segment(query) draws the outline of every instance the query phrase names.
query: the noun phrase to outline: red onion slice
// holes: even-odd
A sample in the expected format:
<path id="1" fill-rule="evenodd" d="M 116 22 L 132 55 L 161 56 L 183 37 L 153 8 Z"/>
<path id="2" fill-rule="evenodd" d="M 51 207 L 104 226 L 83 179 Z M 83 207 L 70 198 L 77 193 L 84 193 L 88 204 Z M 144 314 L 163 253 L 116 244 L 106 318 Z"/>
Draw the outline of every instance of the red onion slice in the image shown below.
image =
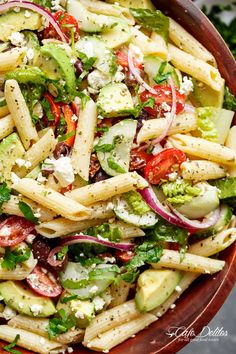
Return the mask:
<path id="1" fill-rule="evenodd" d="M 107 241 L 104 239 L 99 239 L 92 236 L 86 235 L 76 235 L 72 236 L 69 236 L 63 239 L 61 243 L 63 246 L 66 245 L 71 245 L 81 243 L 93 243 L 102 245 L 108 247 L 124 251 L 128 251 L 133 250 L 134 246 L 133 244 L 127 243 L 116 243 L 108 241 Z"/>
<path id="2" fill-rule="evenodd" d="M 189 230 L 196 230 L 209 228 L 215 224 L 219 218 L 220 214 L 220 209 L 218 208 L 214 211 L 210 217 L 202 221 L 194 220 L 190 220 L 178 212 L 172 207 L 171 208 L 175 214 L 172 213 L 159 201 L 151 187 L 148 187 L 142 190 L 139 190 L 139 192 L 153 211 L 154 211 L 164 219 L 170 223 L 176 226 L 188 229 Z"/>
<path id="3" fill-rule="evenodd" d="M 170 77 L 169 76 L 168 82 L 171 88 L 172 94 L 172 105 L 171 112 L 168 114 L 167 112 L 167 119 L 166 117 L 167 123 L 167 124 L 166 128 L 159 137 L 158 137 L 152 141 L 152 143 L 154 146 L 159 143 L 167 136 L 168 132 L 172 125 L 176 115 L 176 106 L 177 102 L 176 95 L 176 89 L 172 78 Z"/>
<path id="4" fill-rule="evenodd" d="M 61 267 L 66 261 L 68 257 L 66 254 L 61 261 L 56 259 L 56 255 L 61 251 L 64 246 L 65 245 L 60 245 L 62 246 L 58 246 L 52 249 L 49 254 L 48 257 L 47 261 L 50 266 L 55 267 Z"/>
<path id="5" fill-rule="evenodd" d="M 134 60 L 134 53 L 132 49 L 130 48 L 129 47 L 128 54 L 128 63 L 131 74 L 134 76 L 138 83 L 148 91 L 152 93 L 152 94 L 156 94 L 156 90 L 154 89 L 145 82 L 140 75 L 139 69 L 135 67 Z"/>
<path id="6" fill-rule="evenodd" d="M 0 13 L 7 11 L 10 9 L 15 8 L 23 8 L 31 10 L 36 12 L 46 18 L 49 22 L 54 28 L 60 37 L 63 42 L 68 42 L 67 38 L 62 31 L 56 20 L 55 20 L 53 16 L 50 12 L 39 5 L 28 1 L 11 1 L 1 4 L 0 5 Z"/>

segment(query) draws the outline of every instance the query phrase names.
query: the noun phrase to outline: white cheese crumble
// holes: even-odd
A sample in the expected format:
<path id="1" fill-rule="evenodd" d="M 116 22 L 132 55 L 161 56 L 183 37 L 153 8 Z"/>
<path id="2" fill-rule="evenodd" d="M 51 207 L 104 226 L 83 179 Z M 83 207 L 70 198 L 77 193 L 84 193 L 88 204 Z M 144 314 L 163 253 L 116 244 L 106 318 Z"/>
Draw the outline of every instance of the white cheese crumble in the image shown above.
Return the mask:
<path id="1" fill-rule="evenodd" d="M 32 304 L 34 305 L 30 305 L 30 309 L 33 315 L 33 316 L 37 316 L 43 309 L 43 306 L 38 304 Z"/>
<path id="2" fill-rule="evenodd" d="M 173 172 L 169 174 L 168 177 L 169 181 L 176 181 L 177 177 L 178 177 L 178 173 L 177 172 Z"/>
<path id="3" fill-rule="evenodd" d="M 125 78 L 125 74 L 122 72 L 118 70 L 115 74 L 114 77 L 113 81 L 118 83 L 123 81 Z"/>
<path id="4" fill-rule="evenodd" d="M 180 292 L 182 291 L 182 288 L 178 285 L 175 287 L 175 291 Z"/>
<path id="5" fill-rule="evenodd" d="M 161 108 L 166 111 L 169 112 L 171 111 L 171 109 L 170 105 L 169 105 L 165 102 L 164 101 L 161 105 Z"/>
<path id="6" fill-rule="evenodd" d="M 31 13 L 27 10 L 26 9 L 24 15 L 27 19 L 28 18 L 31 16 Z"/>
<path id="7" fill-rule="evenodd" d="M 104 262 L 107 263 L 115 263 L 116 261 L 115 257 L 104 257 Z"/>
<path id="8" fill-rule="evenodd" d="M 13 171 L 11 174 L 11 182 L 14 184 L 18 183 L 20 180 L 20 179 Z"/>
<path id="9" fill-rule="evenodd" d="M 68 347 L 67 349 L 68 353 L 71 353 L 75 350 L 71 347 Z"/>
<path id="10" fill-rule="evenodd" d="M 9 39 L 13 45 L 17 46 L 21 46 L 20 47 L 24 45 L 25 43 L 25 39 L 24 34 L 23 34 L 19 32 L 13 32 L 9 38 Z"/>
<path id="11" fill-rule="evenodd" d="M 7 226 L 6 225 L 2 227 L 0 233 L 0 237 L 9 237 L 11 234 L 11 229 Z"/>
<path id="12" fill-rule="evenodd" d="M 71 118 L 72 121 L 75 122 L 79 119 L 78 118 L 74 113 Z"/>
<path id="13" fill-rule="evenodd" d="M 93 299 L 93 303 L 95 307 L 96 312 L 97 311 L 101 310 L 104 306 L 105 305 L 105 301 L 99 296 L 97 296 Z"/>
<path id="14" fill-rule="evenodd" d="M 34 50 L 31 48 L 29 48 L 26 53 L 26 56 L 29 61 L 33 59 L 34 57 Z"/>
<path id="15" fill-rule="evenodd" d="M 192 79 L 191 79 L 186 76 L 185 77 L 184 75 L 183 80 L 180 85 L 180 89 L 179 91 L 180 93 L 185 95 L 188 96 L 190 92 L 192 92 L 194 88 L 193 85 Z"/>
<path id="16" fill-rule="evenodd" d="M 18 305 L 20 309 L 23 309 L 24 305 L 21 301 Z"/>
<path id="17" fill-rule="evenodd" d="M 60 0 L 52 0 L 52 5 L 51 9 L 55 11 L 57 11 L 61 9 L 60 2 Z"/>
<path id="18" fill-rule="evenodd" d="M 29 234 L 26 239 L 27 244 L 28 243 L 32 243 L 36 236 L 33 234 Z"/>
<path id="19" fill-rule="evenodd" d="M 140 48 L 139 47 L 132 44 L 131 43 L 129 47 L 132 52 L 133 52 L 134 56 L 138 63 L 142 64 L 144 60 L 144 56 Z"/>
<path id="20" fill-rule="evenodd" d="M 92 286 L 92 287 L 89 291 L 89 293 L 94 294 L 98 291 L 98 287 L 95 285 L 96 286 Z"/>
<path id="21" fill-rule="evenodd" d="M 55 176 L 62 187 L 66 187 L 70 184 L 73 183 L 75 178 L 73 168 L 71 163 L 71 159 L 72 158 L 63 156 L 58 159 L 46 159 L 45 162 L 46 163 L 52 164 L 54 168 L 54 176 Z"/>
<path id="22" fill-rule="evenodd" d="M 171 304 L 170 309 L 173 309 L 177 306 L 175 304 Z"/>
<path id="23" fill-rule="evenodd" d="M 16 316 L 16 312 L 12 309 L 10 307 L 6 306 L 2 314 L 3 318 L 6 318 L 4 319 L 9 320 Z"/>
<path id="24" fill-rule="evenodd" d="M 85 314 L 81 311 L 79 309 L 77 312 L 76 310 L 75 317 L 79 319 L 84 319 L 85 318 Z"/>
<path id="25" fill-rule="evenodd" d="M 30 161 L 27 161 L 23 159 L 19 158 L 17 159 L 15 160 L 17 161 L 15 161 L 18 166 L 21 167 L 26 167 L 27 169 L 31 167 L 32 165 Z"/>
<path id="26" fill-rule="evenodd" d="M 95 94 L 99 92 L 100 89 L 111 82 L 111 76 L 107 75 L 102 72 L 98 70 L 95 70 L 89 74 L 87 78 L 88 82 L 88 91 Z"/>
<path id="27" fill-rule="evenodd" d="M 47 181 L 47 178 L 42 175 L 42 173 L 41 171 L 38 175 L 37 180 L 37 182 L 42 183 L 43 183 Z"/>

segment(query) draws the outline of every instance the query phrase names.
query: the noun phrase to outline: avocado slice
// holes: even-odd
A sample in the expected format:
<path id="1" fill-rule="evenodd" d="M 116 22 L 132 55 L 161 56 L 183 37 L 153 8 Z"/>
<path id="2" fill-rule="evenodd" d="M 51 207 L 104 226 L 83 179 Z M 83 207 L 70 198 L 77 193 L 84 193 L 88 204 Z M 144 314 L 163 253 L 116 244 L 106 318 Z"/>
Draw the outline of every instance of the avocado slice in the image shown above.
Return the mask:
<path id="1" fill-rule="evenodd" d="M 1 141 L 0 146 L 0 179 L 3 180 L 10 180 L 11 176 L 11 171 L 15 163 L 16 159 L 20 158 L 24 155 L 25 151 L 23 146 L 20 140 L 18 135 L 15 133 L 13 133 Z"/>
<path id="2" fill-rule="evenodd" d="M 220 91 L 216 91 L 207 85 L 194 79 L 193 80 L 194 89 L 193 91 L 190 95 L 190 99 L 194 101 L 194 103 L 200 107 L 209 106 L 215 107 L 218 108 L 222 108 L 224 100 L 224 89 L 225 85 L 222 85 L 222 87 Z"/>
<path id="3" fill-rule="evenodd" d="M 22 84 L 33 83 L 33 84 L 44 85 L 46 81 L 46 79 L 45 75 L 41 69 L 37 67 L 25 66 L 24 68 L 20 68 L 10 72 L 6 74 L 5 78 L 8 80 L 9 79 L 13 79 Z"/>
<path id="4" fill-rule="evenodd" d="M 40 52 L 40 44 L 37 36 L 36 33 L 32 32 L 33 31 L 29 31 L 25 30 L 27 31 L 23 31 L 24 37 L 25 35 L 26 44 L 27 48 L 33 50 L 34 54 L 33 58 L 31 59 L 28 58 L 28 64 L 32 66 L 34 66 L 37 60 L 37 58 Z"/>
<path id="5" fill-rule="evenodd" d="M 72 294 L 65 292 L 64 293 L 61 297 L 60 300 L 57 305 L 57 310 L 61 309 L 63 308 L 66 312 L 67 313 L 71 315 L 74 315 L 76 319 L 77 325 L 80 328 L 85 328 L 88 326 L 95 314 L 95 308 L 93 303 L 89 300 L 73 300 L 69 301 L 66 303 L 61 303 L 61 300 L 68 297 L 72 296 Z"/>
<path id="6" fill-rule="evenodd" d="M 30 30 L 38 30 L 42 25 L 42 18 L 38 13 L 28 10 L 29 16 L 25 16 L 26 11 L 24 10 L 20 10 L 19 12 L 11 11 L 7 12 L 6 14 L 2 14 L 0 17 L 0 40 L 6 42 L 13 32 L 17 32 L 22 31 L 27 29 Z"/>
<path id="7" fill-rule="evenodd" d="M 102 32 L 100 36 L 109 48 L 113 49 L 121 46 L 128 42 L 132 39 L 132 33 L 130 28 L 126 21 L 122 19 L 116 19 L 117 24 L 112 28 L 107 31 Z M 115 22 L 115 17 L 114 20 Z"/>
<path id="8" fill-rule="evenodd" d="M 142 312 L 147 312 L 152 310 L 158 306 L 165 302 L 175 289 L 179 282 L 181 278 L 181 272 L 172 270 L 160 270 L 150 269 L 145 271 L 139 276 L 138 280 L 138 284 L 135 300 L 137 308 Z"/>
<path id="9" fill-rule="evenodd" d="M 7 305 L 21 314 L 30 316 L 41 317 L 47 317 L 52 315 L 57 311 L 51 299 L 46 297 L 42 297 L 37 295 L 31 291 L 28 287 L 22 285 L 22 283 L 15 281 L 8 281 L 0 283 L 0 293 L 6 305 Z M 38 310 L 34 312 L 34 304 L 36 308 L 38 304 Z"/>
<path id="10" fill-rule="evenodd" d="M 39 66 L 42 71 L 51 79 L 61 79 L 65 81 L 65 88 L 69 96 L 73 99 L 75 95 L 76 89 L 76 80 L 75 71 L 73 65 L 70 60 L 69 56 L 67 55 L 65 50 L 54 43 L 46 43 L 41 49 L 40 54 L 37 61 L 37 66 Z"/>
<path id="11" fill-rule="evenodd" d="M 103 87 L 100 91 L 97 101 L 97 105 L 99 113 L 104 117 L 110 118 L 120 116 L 128 116 L 134 107 L 134 104 L 130 93 L 126 85 L 122 83 L 112 83 Z"/>

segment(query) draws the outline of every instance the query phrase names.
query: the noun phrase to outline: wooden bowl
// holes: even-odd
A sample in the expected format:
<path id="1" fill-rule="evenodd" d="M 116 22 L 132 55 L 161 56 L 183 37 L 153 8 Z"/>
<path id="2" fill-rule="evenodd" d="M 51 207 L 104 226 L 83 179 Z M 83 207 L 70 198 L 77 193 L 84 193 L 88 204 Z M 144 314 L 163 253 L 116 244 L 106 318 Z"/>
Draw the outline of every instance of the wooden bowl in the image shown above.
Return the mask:
<path id="1" fill-rule="evenodd" d="M 220 259 L 225 260 L 226 264 L 222 271 L 213 276 L 201 276 L 181 297 L 176 303 L 176 308 L 167 312 L 163 317 L 135 336 L 110 351 L 110 354 L 146 354 L 163 353 L 161 354 L 175 353 L 187 344 L 193 337 L 199 333 L 206 324 L 210 321 L 220 308 L 229 294 L 236 280 L 236 246 L 235 244 L 220 254 Z M 203 13 L 189 0 L 159 0 L 154 2 L 158 8 L 174 19 L 196 38 L 215 56 L 220 71 L 232 93 L 236 94 L 236 63 L 224 41 L 214 27 Z M 170 338 L 166 333 L 168 328 L 173 326 L 179 327 L 178 336 Z M 95 353 L 81 346 L 77 346 L 72 354 L 87 354 Z M 184 338 L 183 333 L 185 329 L 192 334 L 189 338 Z M 29 353 L 29 352 L 20 348 L 22 353 Z M 0 348 L 0 353 L 4 352 Z"/>

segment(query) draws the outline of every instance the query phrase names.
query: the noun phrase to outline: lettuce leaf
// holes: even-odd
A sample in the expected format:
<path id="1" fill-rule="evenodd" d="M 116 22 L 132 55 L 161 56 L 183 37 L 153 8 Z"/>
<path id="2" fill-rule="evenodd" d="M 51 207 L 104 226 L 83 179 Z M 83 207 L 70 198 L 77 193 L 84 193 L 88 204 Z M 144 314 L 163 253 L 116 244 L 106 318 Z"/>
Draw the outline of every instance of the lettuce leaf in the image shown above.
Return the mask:
<path id="1" fill-rule="evenodd" d="M 210 107 L 202 107 L 197 109 L 197 122 L 198 128 L 201 133 L 201 137 L 205 139 L 210 141 L 217 142 L 218 137 L 218 133 L 216 128 L 215 125 L 211 119 L 212 113 L 212 108 Z"/>
<path id="2" fill-rule="evenodd" d="M 163 14 L 160 10 L 155 10 L 155 11 L 148 9 L 138 9 L 130 8 L 130 12 L 134 17 L 137 23 L 138 23 L 143 27 L 149 30 L 153 31 L 162 36 L 165 40 L 166 41 L 168 41 L 169 31 L 169 18 Z"/>
<path id="3" fill-rule="evenodd" d="M 167 201 L 171 203 L 172 204 L 183 204 L 192 200 L 194 196 L 195 197 L 196 197 L 201 194 L 201 189 L 192 185 L 191 183 L 185 180 L 181 180 L 179 179 L 173 182 L 168 182 L 161 185 L 162 190 L 164 194 L 167 198 Z"/>
<path id="4" fill-rule="evenodd" d="M 143 199 L 140 194 L 134 191 L 129 191 L 131 192 L 124 193 L 122 196 L 128 204 L 133 214 L 142 215 L 150 211 L 151 210 L 150 208 Z"/>
<path id="5" fill-rule="evenodd" d="M 216 180 L 210 181 L 209 182 L 209 183 L 217 188 L 219 192 L 219 198 L 221 199 L 225 199 L 229 198 L 236 197 L 236 177 L 232 177 L 234 178 L 224 178 Z"/>

